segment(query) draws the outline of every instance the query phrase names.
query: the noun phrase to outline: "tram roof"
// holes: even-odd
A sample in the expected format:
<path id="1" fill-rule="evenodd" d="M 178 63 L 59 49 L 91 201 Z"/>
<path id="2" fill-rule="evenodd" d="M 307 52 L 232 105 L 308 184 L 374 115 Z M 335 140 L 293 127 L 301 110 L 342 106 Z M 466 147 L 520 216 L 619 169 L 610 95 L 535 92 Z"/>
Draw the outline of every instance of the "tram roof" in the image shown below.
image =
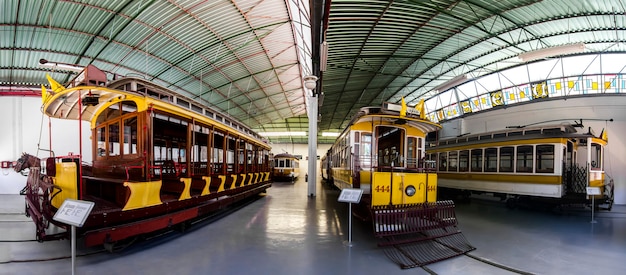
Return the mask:
<path id="1" fill-rule="evenodd" d="M 596 141 L 605 145 L 607 141 L 602 141 L 601 137 L 597 137 L 590 133 L 576 133 L 575 125 L 567 124 L 552 125 L 538 126 L 523 128 L 513 128 L 490 132 L 469 135 L 465 135 L 457 137 L 443 138 L 435 142 L 436 145 L 434 149 L 442 149 L 447 148 L 480 144 L 527 140 L 537 140 L 537 141 L 556 138 L 577 139 L 596 138 Z"/>
<path id="2" fill-rule="evenodd" d="M 413 1 L 343 0 L 299 1 L 274 0 L 162 1 L 123 0 L 119 1 L 65 1 L 7 0 L 2 2 L 0 53 L 0 93 L 37 93 L 40 85 L 47 84 L 44 72 L 63 83 L 78 74 L 63 67 L 41 68 L 39 60 L 85 66 L 91 64 L 114 74 L 140 76 L 239 119 L 251 128 L 260 131 L 308 131 L 303 75 L 313 74 L 321 77 L 318 83 L 325 97 L 320 109 L 319 132 L 341 132 L 361 107 L 376 105 L 384 101 L 399 102 L 404 97 L 409 105 L 439 93 L 437 87 L 464 75 L 473 78 L 529 62 L 516 58 L 523 53 L 570 44 L 585 44 L 585 53 L 626 52 L 622 34 L 626 26 L 626 6 L 621 0 L 459 0 Z M 271 137 L 273 142 L 307 142 L 307 137 Z M 335 139 L 319 135 L 319 142 L 331 142 Z M 321 45 L 323 39 L 327 44 L 327 56 Z M 317 72 L 325 64 L 325 72 Z M 309 13 L 308 4 L 313 3 Z"/>

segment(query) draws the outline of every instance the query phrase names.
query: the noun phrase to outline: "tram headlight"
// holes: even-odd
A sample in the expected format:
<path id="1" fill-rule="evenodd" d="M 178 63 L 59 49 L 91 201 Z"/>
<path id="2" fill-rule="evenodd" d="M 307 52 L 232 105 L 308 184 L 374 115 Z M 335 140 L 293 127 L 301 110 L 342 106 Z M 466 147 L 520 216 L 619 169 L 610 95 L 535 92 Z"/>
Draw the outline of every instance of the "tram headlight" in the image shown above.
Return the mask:
<path id="1" fill-rule="evenodd" d="M 414 195 L 415 195 L 416 191 L 415 187 L 413 185 L 409 185 L 411 186 L 406 187 L 405 192 L 406 195 L 410 197 Z"/>

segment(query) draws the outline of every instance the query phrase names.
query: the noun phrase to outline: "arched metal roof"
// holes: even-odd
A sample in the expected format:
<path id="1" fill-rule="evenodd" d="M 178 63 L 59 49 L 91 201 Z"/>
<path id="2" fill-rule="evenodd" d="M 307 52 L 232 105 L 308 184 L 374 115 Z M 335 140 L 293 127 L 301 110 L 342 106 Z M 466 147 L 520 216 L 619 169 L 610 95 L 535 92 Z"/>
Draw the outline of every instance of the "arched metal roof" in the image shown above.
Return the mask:
<path id="1" fill-rule="evenodd" d="M 39 63 L 41 58 L 56 63 L 75 64 L 81 66 L 93 65 L 111 74 L 143 77 L 238 119 L 253 128 L 262 129 L 265 124 L 286 119 L 306 113 L 302 76 L 308 74 L 310 50 L 303 42 L 310 41 L 310 28 L 308 3 L 303 1 L 259 0 L 164 1 L 158 0 L 82 1 L 60 0 L 7 0 L 0 3 L 0 84 L 4 92 L 14 89 L 38 87 L 46 82 L 45 71 L 61 83 L 68 81 L 77 73 L 61 68 L 42 68 Z"/>
<path id="2" fill-rule="evenodd" d="M 403 96 L 410 106 L 422 98 L 429 98 L 438 92 L 436 86 L 461 75 L 479 76 L 520 64 L 518 54 L 560 45 L 585 43 L 585 52 L 625 52 L 626 4 L 623 0 L 590 0 L 582 1 L 560 0 L 318 0 L 226 0 L 203 1 L 156 0 L 84 1 L 60 0 L 5 0 L 0 6 L 0 92 L 36 87 L 45 82 L 45 73 L 51 71 L 38 65 L 40 59 L 85 66 L 91 64 L 114 74 L 141 76 L 165 86 L 210 107 L 221 110 L 258 131 L 308 131 L 302 76 L 310 74 L 320 75 L 323 104 L 320 108 L 319 132 L 340 132 L 362 106 L 381 106 L 384 101 L 399 102 Z M 307 44 L 312 36 L 314 48 L 325 40 L 328 44 L 328 59 L 324 63 Z M 53 77 L 62 82 L 70 79 L 74 72 L 58 69 L 51 72 Z M 273 141 L 308 142 L 306 137 L 271 137 Z M 311 35 L 311 29 L 321 24 L 321 36 Z M 326 66 L 325 72 L 311 71 L 318 65 Z M 319 142 L 329 142 L 335 139 L 320 137 Z M 310 17 L 308 5 L 314 6 Z"/>
<path id="3" fill-rule="evenodd" d="M 409 106 L 414 105 L 422 98 L 428 99 L 439 92 L 436 87 L 450 80 L 463 75 L 474 77 L 490 73 L 523 63 L 517 56 L 522 53 L 563 45 L 585 43 L 585 53 L 602 52 L 625 52 L 626 46 L 623 41 L 626 36 L 626 2 L 618 0 L 595 0 L 581 1 L 559 0 L 474 0 L 388 1 L 366 0 L 362 1 L 334 0 L 330 4 L 325 40 L 328 44 L 327 70 L 323 74 L 324 103 L 321 109 L 320 131 L 342 129 L 353 115 L 363 106 L 376 106 L 385 101 L 398 102 L 404 97 Z"/>

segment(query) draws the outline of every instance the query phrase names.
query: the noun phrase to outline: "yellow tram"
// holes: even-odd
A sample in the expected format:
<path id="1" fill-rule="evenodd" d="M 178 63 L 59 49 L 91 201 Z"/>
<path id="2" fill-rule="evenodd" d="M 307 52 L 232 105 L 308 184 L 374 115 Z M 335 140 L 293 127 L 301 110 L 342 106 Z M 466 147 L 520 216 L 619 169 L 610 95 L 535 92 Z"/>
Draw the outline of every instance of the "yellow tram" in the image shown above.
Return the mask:
<path id="1" fill-rule="evenodd" d="M 582 134 L 569 124 L 536 127 L 518 128 L 439 140 L 434 147 L 428 148 L 428 157 L 435 165 L 439 178 L 439 187 L 466 196 L 472 193 L 490 193 L 505 199 L 510 207 L 533 200 L 548 203 L 554 206 L 569 204 L 592 203 L 587 193 L 587 187 L 597 188 L 600 194 L 595 196 L 596 202 L 607 205 L 609 210 L 613 202 L 613 183 L 606 175 L 604 169 L 604 149 L 607 143 L 605 131 L 599 138 L 589 133 Z"/>
<path id="2" fill-rule="evenodd" d="M 291 154 L 285 153 L 274 155 L 272 163 L 272 180 L 283 180 L 287 179 L 293 182 L 297 177 L 298 179 L 300 171 L 299 162 L 299 158 Z"/>
<path id="3" fill-rule="evenodd" d="M 65 199 L 75 199 L 95 202 L 94 209 L 78 232 L 84 239 L 87 246 L 110 244 L 138 235 L 176 226 L 187 226 L 194 219 L 265 191 L 271 185 L 269 156 L 270 148 L 265 140 L 242 124 L 233 119 L 181 97 L 172 91 L 139 78 L 123 78 L 109 82 L 104 73 L 90 65 L 69 88 L 65 88 L 49 77 L 53 91 L 43 91 L 43 113 L 54 118 L 90 121 L 92 131 L 91 142 L 87 150 L 93 150 L 93 163 L 83 163 L 80 155 L 46 158 L 44 170 L 36 167 L 37 161 L 29 162 L 27 153 L 22 157 L 16 170 L 25 169 L 31 163 L 31 173 L 27 185 L 27 215 L 31 216 L 37 227 L 37 239 L 41 241 L 68 237 L 69 232 L 47 235 L 49 222 L 64 228 L 70 228 L 51 219 Z"/>
<path id="4" fill-rule="evenodd" d="M 407 108 L 402 99 L 402 104 L 384 103 L 382 107 L 364 107 L 357 113 L 329 150 L 323 160 L 322 169 L 326 169 L 328 181 L 340 189 L 362 189 L 362 198 L 360 204 L 354 208 L 354 215 L 373 221 L 375 236 L 385 239 L 380 245 L 387 248 L 386 254 L 404 268 L 423 265 L 461 254 L 474 249 L 465 239 L 458 229 L 453 203 L 449 201 L 437 201 L 438 176 L 433 169 L 429 169 L 425 161 L 425 138 L 428 133 L 439 130 L 441 126 L 425 119 L 423 107 Z M 432 241 L 446 244 L 448 251 L 433 253 L 436 245 L 427 245 Z"/>

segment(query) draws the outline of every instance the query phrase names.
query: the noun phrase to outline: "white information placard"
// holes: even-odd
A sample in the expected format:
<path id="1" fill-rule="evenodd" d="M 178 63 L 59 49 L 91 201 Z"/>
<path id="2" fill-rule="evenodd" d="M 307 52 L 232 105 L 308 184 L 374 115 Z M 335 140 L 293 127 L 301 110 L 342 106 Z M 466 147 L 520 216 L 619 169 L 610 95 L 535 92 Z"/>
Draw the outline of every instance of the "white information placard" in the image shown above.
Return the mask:
<path id="1" fill-rule="evenodd" d="M 344 190 L 343 188 L 338 199 L 339 202 L 358 203 L 359 203 L 362 195 L 363 191 L 362 189 L 352 188 L 345 188 Z"/>
<path id="2" fill-rule="evenodd" d="M 58 211 L 54 215 L 53 219 L 73 226 L 82 227 L 87 217 L 92 210 L 95 204 L 94 202 L 70 199 L 66 199 L 62 204 Z"/>
<path id="3" fill-rule="evenodd" d="M 587 195 L 601 195 L 600 188 L 601 187 L 586 187 L 586 191 Z"/>

